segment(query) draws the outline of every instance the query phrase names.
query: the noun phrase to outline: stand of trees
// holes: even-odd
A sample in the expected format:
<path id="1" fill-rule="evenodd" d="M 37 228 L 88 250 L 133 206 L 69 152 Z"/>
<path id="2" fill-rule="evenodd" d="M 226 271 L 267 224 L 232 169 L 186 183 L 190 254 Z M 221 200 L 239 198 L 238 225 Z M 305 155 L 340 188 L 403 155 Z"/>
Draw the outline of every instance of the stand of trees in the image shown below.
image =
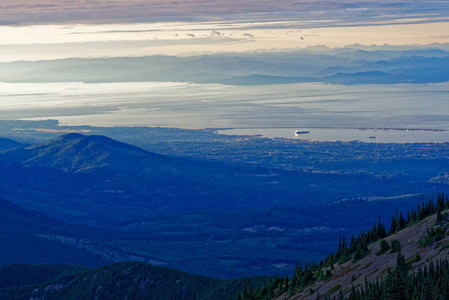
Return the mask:
<path id="1" fill-rule="evenodd" d="M 409 274 L 409 264 L 406 263 L 403 255 L 400 252 L 397 257 L 397 261 L 396 268 L 388 273 L 387 277 L 381 282 L 365 282 L 365 285 L 358 290 L 352 287 L 350 294 L 346 297 L 341 294 L 337 297 L 324 297 L 327 300 L 397 300 L 444 299 L 449 299 L 449 260 L 444 260 L 436 262 L 430 261 L 429 266 L 425 265 L 424 268 L 420 268 L 416 273 Z"/>
<path id="2" fill-rule="evenodd" d="M 380 219 L 371 229 L 362 232 L 357 236 L 351 236 L 349 243 L 345 236 L 341 237 L 337 251 L 328 255 L 318 263 L 306 261 L 304 266 L 300 263 L 294 268 L 294 272 L 291 278 L 275 276 L 273 280 L 267 283 L 258 290 L 245 289 L 237 294 L 237 300 L 247 300 L 271 299 L 284 293 L 302 292 L 317 281 L 326 280 L 332 276 L 332 272 L 336 263 L 341 264 L 351 260 L 355 262 L 366 256 L 369 252 L 368 245 L 383 239 L 419 222 L 429 216 L 437 214 L 437 223 L 441 222 L 443 218 L 441 212 L 449 208 L 449 198 L 443 193 L 437 196 L 436 203 L 432 199 L 417 205 L 417 209 L 408 212 L 405 219 L 402 212 L 397 212 L 392 217 L 389 231 Z M 392 253 L 398 252 L 397 268 L 389 274 L 383 282 L 370 283 L 366 282 L 365 286 L 360 290 L 354 289 L 348 297 L 340 296 L 337 300 L 380 299 L 439 299 L 441 298 L 413 298 L 412 295 L 422 295 L 422 293 L 434 293 L 439 296 L 446 292 L 444 287 L 436 289 L 432 287 L 434 283 L 442 284 L 440 280 L 434 279 L 427 268 L 416 274 L 408 275 L 408 268 L 400 251 L 400 245 L 398 240 L 391 240 L 391 246 L 386 242 L 381 244 L 380 254 L 388 250 Z M 449 272 L 449 261 L 442 261 L 436 265 L 431 264 L 432 272 L 445 272 Z M 430 277 L 422 282 L 427 286 L 415 286 L 411 283 L 426 277 Z M 428 237 L 433 239 L 438 237 L 438 233 L 428 232 Z M 391 294 L 400 294 L 408 296 L 405 298 L 394 298 Z M 427 290 L 433 288 L 433 292 Z M 448 296 L 441 299 L 449 299 Z"/>

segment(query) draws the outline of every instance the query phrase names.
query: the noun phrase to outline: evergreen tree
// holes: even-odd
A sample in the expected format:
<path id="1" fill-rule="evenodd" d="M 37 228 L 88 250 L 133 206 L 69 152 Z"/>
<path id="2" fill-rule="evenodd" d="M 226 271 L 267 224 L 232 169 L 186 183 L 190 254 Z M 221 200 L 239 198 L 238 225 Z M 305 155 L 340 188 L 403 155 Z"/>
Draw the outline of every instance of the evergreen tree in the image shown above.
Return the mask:
<path id="1" fill-rule="evenodd" d="M 393 215 L 392 217 L 391 224 L 390 228 L 389 235 L 391 235 L 395 233 L 396 233 L 397 229 L 396 224 L 397 226 L 397 220 Z"/>
<path id="2" fill-rule="evenodd" d="M 441 212 L 443 208 L 443 206 L 441 205 L 437 205 L 437 217 L 436 224 L 441 224 L 442 220 L 443 222 L 442 212 Z"/>
<path id="3" fill-rule="evenodd" d="M 395 239 L 391 240 L 391 248 L 390 253 L 398 252 L 402 249 L 400 249 L 400 244 L 399 240 Z"/>

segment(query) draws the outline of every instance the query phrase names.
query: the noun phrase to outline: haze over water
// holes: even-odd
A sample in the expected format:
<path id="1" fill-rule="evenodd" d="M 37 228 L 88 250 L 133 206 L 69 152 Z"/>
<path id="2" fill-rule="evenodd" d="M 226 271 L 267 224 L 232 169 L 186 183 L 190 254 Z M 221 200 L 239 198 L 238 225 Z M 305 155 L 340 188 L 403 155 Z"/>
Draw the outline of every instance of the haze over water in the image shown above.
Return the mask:
<path id="1" fill-rule="evenodd" d="M 435 129 L 449 130 L 449 118 L 445 112 L 449 111 L 449 104 L 446 97 L 449 90 L 449 83 L 402 85 L 364 85 L 348 86 L 314 83 L 256 86 L 232 86 L 217 84 L 203 84 L 148 82 L 140 83 L 100 83 L 94 84 L 72 83 L 0 83 L 0 119 L 58 119 L 62 125 L 127 126 L 151 126 L 196 128 L 306 127 L 397 128 Z"/>

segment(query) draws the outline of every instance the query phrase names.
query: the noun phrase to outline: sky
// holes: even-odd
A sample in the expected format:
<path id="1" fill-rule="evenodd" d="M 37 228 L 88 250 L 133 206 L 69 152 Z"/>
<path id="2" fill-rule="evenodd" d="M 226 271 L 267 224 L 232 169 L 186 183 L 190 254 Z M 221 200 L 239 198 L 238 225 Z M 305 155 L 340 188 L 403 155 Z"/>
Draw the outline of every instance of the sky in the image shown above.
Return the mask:
<path id="1" fill-rule="evenodd" d="M 106 1 L 78 0 L 71 1 L 47 0 L 28 1 L 14 0 L 3 0 L 3 24 L 23 25 L 49 23 L 86 23 L 90 24 L 148 22 L 174 20 L 208 20 L 230 16 L 234 19 L 248 18 L 248 14 L 258 14 L 263 11 L 283 11 L 292 4 L 292 1 L 285 1 L 281 6 L 277 2 L 274 6 L 271 1 L 197 1 L 193 0 L 171 1 L 151 0 L 147 1 L 131 0 L 110 0 Z"/>
<path id="2" fill-rule="evenodd" d="M 370 46 L 397 45 L 413 47 L 438 43 L 449 50 L 449 1 L 405 0 L 393 1 L 335 0 L 227 0 L 0 0 L 0 62 L 47 60 L 40 64 L 44 72 L 61 71 L 53 60 L 67 58 L 139 57 L 158 54 L 181 56 L 234 52 L 254 53 L 260 51 L 286 52 L 315 46 L 340 47 L 357 44 Z M 312 99 L 319 99 L 321 91 L 327 91 L 336 97 L 309 107 L 301 93 L 308 90 L 309 85 L 292 85 L 236 88 L 222 85 L 180 83 L 176 88 L 166 83 L 126 83 L 108 84 L 56 83 L 43 83 L 25 82 L 2 85 L 0 112 L 2 118 L 25 119 L 58 118 L 65 124 L 80 124 L 162 126 L 192 128 L 239 126 L 262 126 L 284 122 L 282 126 L 328 122 L 332 125 L 351 126 L 403 126 L 449 129 L 446 111 L 447 85 L 413 85 L 414 91 L 409 85 L 395 86 L 361 86 L 362 92 L 355 87 L 318 85 L 317 89 L 312 88 Z M 291 108 L 279 107 L 278 99 L 299 105 L 294 115 L 290 113 Z M 233 102 L 240 99 L 245 95 L 249 98 L 240 106 Z M 422 97 L 433 99 L 432 107 L 422 101 Z M 267 102 L 257 103 L 263 95 L 269 95 Z M 357 95 L 357 101 L 340 102 L 353 96 Z M 408 113 L 404 113 L 403 106 L 413 104 Z M 380 106 L 378 99 L 385 99 L 386 103 Z M 16 63 L 19 74 L 22 63 Z M 358 118 L 362 111 L 367 117 Z"/>
<path id="3" fill-rule="evenodd" d="M 141 23 L 164 21 L 233 21 L 269 21 L 304 20 L 322 22 L 329 24 L 381 23 L 400 20 L 415 19 L 441 20 L 447 18 L 448 1 L 433 1 L 401 0 L 397 1 L 383 0 L 372 1 L 362 0 L 284 0 L 280 1 L 266 0 L 229 0 L 225 1 L 217 0 L 2 0 L 0 16 L 1 23 L 5 25 L 62 24 L 86 24 Z"/>
<path id="4" fill-rule="evenodd" d="M 31 1 L 19 0 L 2 0 L 0 7 L 0 61 L 29 60 L 47 60 L 72 57 L 97 57 L 142 56 L 159 54 L 176 55 L 191 55 L 202 53 L 258 51 L 280 51 L 319 45 L 331 47 L 342 47 L 353 44 L 372 45 L 399 45 L 449 43 L 449 1 L 356 1 L 352 0 L 334 1 L 310 1 L 298 0 L 270 1 L 266 0 L 220 1 L 187 0 L 181 1 L 143 0 L 40 0 Z"/>
<path id="5" fill-rule="evenodd" d="M 98 57 L 141 56 L 161 54 L 172 55 L 190 55 L 202 53 L 233 52 L 268 50 L 275 51 L 321 45 L 332 47 L 342 47 L 353 44 L 374 45 L 390 44 L 401 45 L 441 43 L 449 43 L 449 22 L 444 22 L 417 24 L 405 24 L 366 26 L 304 28 L 297 22 L 237 24 L 207 23 L 166 23 L 111 24 L 63 26 L 59 25 L 45 25 L 18 27 L 0 27 L 0 61 L 29 60 L 46 60 L 73 57 Z"/>

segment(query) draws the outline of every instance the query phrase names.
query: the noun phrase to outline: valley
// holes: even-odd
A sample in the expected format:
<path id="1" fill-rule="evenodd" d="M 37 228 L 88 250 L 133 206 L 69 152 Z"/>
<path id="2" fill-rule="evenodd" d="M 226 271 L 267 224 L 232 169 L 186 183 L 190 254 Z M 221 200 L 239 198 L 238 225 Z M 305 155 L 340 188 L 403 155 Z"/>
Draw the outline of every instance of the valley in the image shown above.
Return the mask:
<path id="1" fill-rule="evenodd" d="M 363 230 L 357 235 L 352 235 L 350 239 L 341 238 L 336 251 L 329 254 L 319 262 L 307 260 L 295 263 L 293 276 L 256 276 L 230 280 L 221 280 L 185 273 L 178 270 L 137 262 L 123 262 L 96 268 L 89 268 L 77 266 L 47 265 L 31 265 L 19 264 L 0 267 L 0 297 L 7 299 L 23 299 L 31 297 L 37 297 L 49 299 L 64 297 L 65 299 L 94 298 L 101 299 L 126 297 L 152 299 L 298 299 L 388 299 L 392 297 L 399 299 L 410 299 L 426 297 L 432 298 L 448 294 L 448 239 L 447 232 L 449 225 L 449 199 L 442 194 L 435 200 L 423 201 L 417 208 L 406 213 L 400 212 L 392 216 L 392 222 L 389 230 L 380 220 L 368 230 Z"/>
<path id="2" fill-rule="evenodd" d="M 222 278 L 291 273 L 297 259 L 320 260 L 337 246 L 337 237 L 353 235 L 376 222 L 379 216 L 388 223 L 392 211 L 413 207 L 420 201 L 446 189 L 447 183 L 448 145 L 444 143 L 435 144 L 402 144 L 323 142 L 219 135 L 210 130 L 187 130 L 171 128 L 129 127 L 64 127 L 53 121 L 1 121 L 0 131 L 5 137 L 22 142 L 26 148 L 8 151 L 0 154 L 2 174 L 1 197 L 29 209 L 42 212 L 75 226 L 69 231 L 37 232 L 33 238 L 100 256 L 106 262 L 134 260 L 175 268 L 187 272 Z M 91 229 L 83 234 L 75 227 L 89 225 Z M 78 132 L 85 134 L 73 133 L 61 136 L 65 132 Z M 11 258 L 7 263 L 21 262 Z"/>

